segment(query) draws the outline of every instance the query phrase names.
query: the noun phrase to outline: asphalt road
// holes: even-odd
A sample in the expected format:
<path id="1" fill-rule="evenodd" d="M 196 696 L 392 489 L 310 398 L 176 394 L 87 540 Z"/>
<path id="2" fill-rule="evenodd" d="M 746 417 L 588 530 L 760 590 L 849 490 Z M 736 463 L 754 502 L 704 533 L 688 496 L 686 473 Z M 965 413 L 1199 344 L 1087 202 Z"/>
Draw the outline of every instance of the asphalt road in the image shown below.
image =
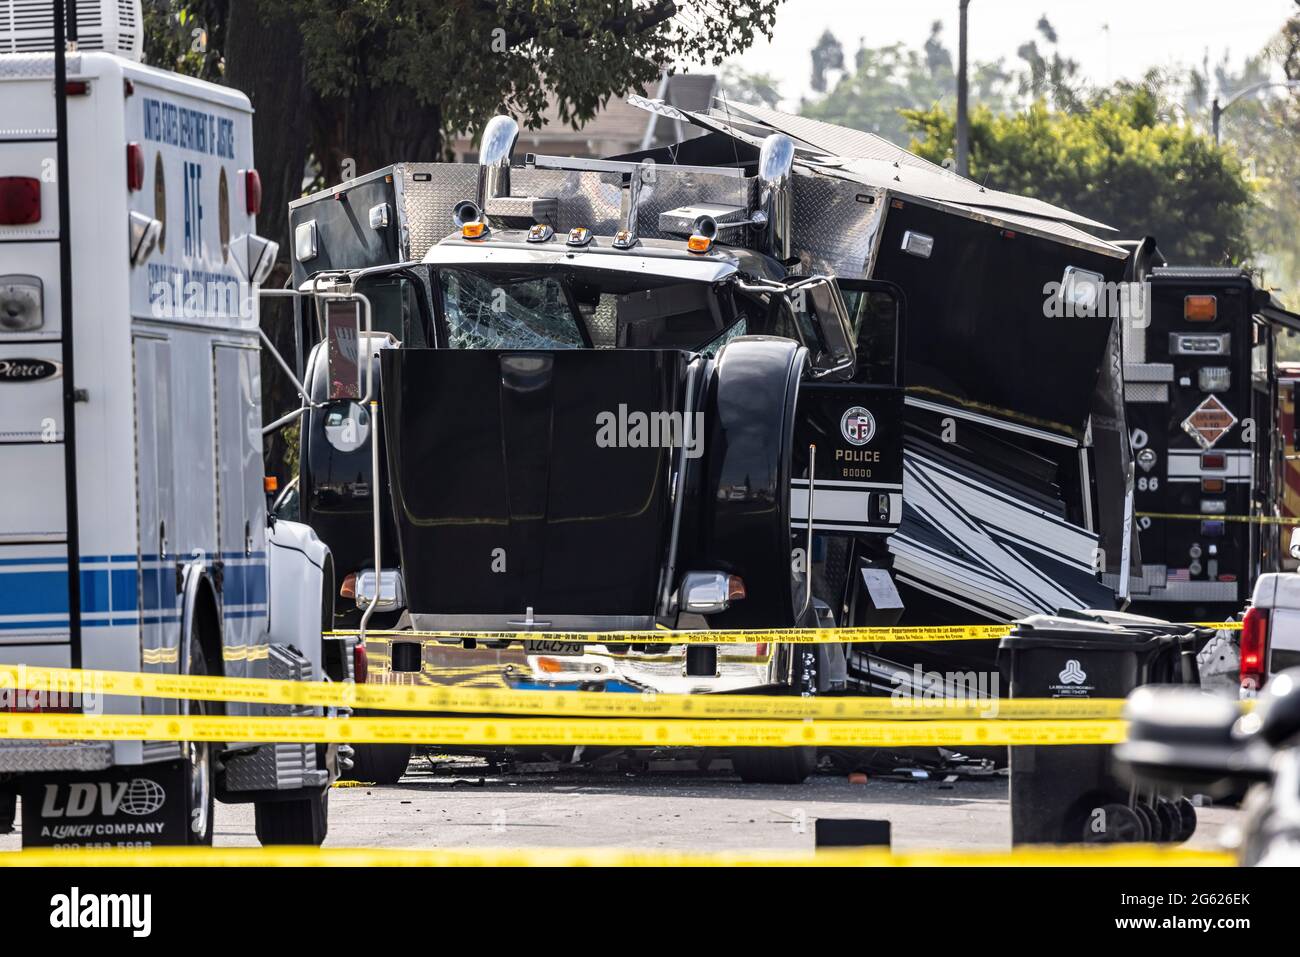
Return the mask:
<path id="1" fill-rule="evenodd" d="M 866 818 L 890 820 L 895 849 L 949 848 L 1002 849 L 1011 844 L 1007 779 L 1001 775 L 947 782 L 937 779 L 905 781 L 870 775 L 865 783 L 852 783 L 846 774 L 821 773 L 800 786 L 748 785 L 726 770 L 597 770 L 540 764 L 527 771 L 497 769 L 473 759 L 415 759 L 400 785 L 336 787 L 331 793 L 329 847 L 613 847 L 692 850 L 727 849 L 811 849 L 814 821 L 819 818 Z M 256 846 L 251 806 L 217 805 L 217 844 Z M 1214 847 L 1240 813 L 1232 808 L 1198 808 L 1199 826 L 1190 846 Z M 0 837 L 0 850 L 18 849 L 20 839 L 14 834 Z"/>
<path id="2" fill-rule="evenodd" d="M 1011 845 L 1007 778 L 1001 774 L 945 780 L 942 774 L 908 781 L 892 775 L 871 775 L 851 781 L 848 775 L 822 772 L 799 786 L 753 785 L 740 782 L 724 763 L 699 772 L 683 762 L 660 762 L 636 771 L 544 764 L 497 768 L 473 758 L 415 758 L 400 785 L 343 785 L 331 790 L 329 847 L 613 847 L 686 850 L 761 849 L 811 849 L 814 823 L 818 818 L 865 818 L 890 820 L 894 848 L 1004 849 Z M 251 805 L 217 805 L 217 845 L 256 846 Z M 1199 828 L 1188 846 L 1217 847 L 1241 812 L 1227 807 L 1198 808 Z M 18 850 L 20 834 L 0 835 L 0 850 Z"/>

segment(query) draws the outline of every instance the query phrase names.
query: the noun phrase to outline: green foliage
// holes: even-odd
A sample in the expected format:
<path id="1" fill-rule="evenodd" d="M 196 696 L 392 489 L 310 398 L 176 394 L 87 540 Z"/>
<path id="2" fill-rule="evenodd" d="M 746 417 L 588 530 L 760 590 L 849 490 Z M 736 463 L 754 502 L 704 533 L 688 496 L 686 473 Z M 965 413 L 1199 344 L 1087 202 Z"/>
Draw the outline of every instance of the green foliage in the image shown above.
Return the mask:
<path id="1" fill-rule="evenodd" d="M 1207 135 L 1187 123 L 1162 121 L 1166 111 L 1156 90 L 1140 84 L 1110 95 L 1095 95 L 1079 113 L 1053 112 L 1041 100 L 1022 113 L 997 115 L 984 106 L 971 113 L 971 177 L 999 190 L 1034 196 L 1111 225 L 1123 239 L 1153 234 L 1171 261 L 1209 265 L 1245 262 L 1252 252 L 1247 229 L 1256 191 L 1234 149 L 1217 149 Z M 939 163 L 950 157 L 955 135 L 954 114 L 938 107 L 922 111 L 906 111 L 907 122 L 918 135 L 911 145 L 916 153 Z"/>
<path id="2" fill-rule="evenodd" d="M 344 99 L 363 87 L 399 89 L 410 97 L 410 108 L 437 106 L 444 134 L 480 129 L 491 116 L 505 109 L 532 126 L 538 126 L 550 99 L 564 120 L 577 122 L 590 118 L 610 97 L 655 79 L 674 60 L 719 63 L 749 46 L 758 35 L 770 36 L 779 0 L 687 0 L 467 0 L 277 0 L 291 8 L 301 24 L 310 86 L 325 99 Z"/>
<path id="3" fill-rule="evenodd" d="M 145 42 L 144 58 L 147 63 L 180 73 L 209 80 L 219 80 L 222 73 L 220 50 L 220 37 L 227 8 L 225 0 L 144 0 L 142 5 Z"/>

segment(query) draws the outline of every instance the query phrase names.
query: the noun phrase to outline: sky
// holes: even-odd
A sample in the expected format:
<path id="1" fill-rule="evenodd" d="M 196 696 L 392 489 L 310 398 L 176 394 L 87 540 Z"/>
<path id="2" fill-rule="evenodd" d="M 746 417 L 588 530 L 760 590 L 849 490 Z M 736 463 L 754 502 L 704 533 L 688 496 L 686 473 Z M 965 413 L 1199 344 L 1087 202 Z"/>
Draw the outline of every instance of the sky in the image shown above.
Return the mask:
<path id="1" fill-rule="evenodd" d="M 1016 47 L 1036 34 L 1037 21 L 1045 12 L 1059 35 L 1062 55 L 1079 61 L 1083 77 L 1095 85 L 1140 76 L 1150 67 L 1200 63 L 1208 50 L 1213 64 L 1225 50 L 1235 65 L 1264 46 L 1289 15 L 1300 12 L 1294 0 L 1084 0 L 971 0 L 968 14 L 970 59 L 975 62 L 1005 57 L 1009 64 L 1016 60 Z M 776 75 L 786 107 L 796 106 L 801 95 L 809 94 L 810 50 L 825 29 L 832 29 L 849 57 L 863 39 L 869 47 L 901 42 L 919 48 L 927 38 L 932 20 L 943 20 L 945 44 L 956 53 L 958 0 L 908 0 L 885 3 L 878 0 L 787 0 L 778 11 L 773 41 L 758 43 L 737 59 L 746 70 Z"/>

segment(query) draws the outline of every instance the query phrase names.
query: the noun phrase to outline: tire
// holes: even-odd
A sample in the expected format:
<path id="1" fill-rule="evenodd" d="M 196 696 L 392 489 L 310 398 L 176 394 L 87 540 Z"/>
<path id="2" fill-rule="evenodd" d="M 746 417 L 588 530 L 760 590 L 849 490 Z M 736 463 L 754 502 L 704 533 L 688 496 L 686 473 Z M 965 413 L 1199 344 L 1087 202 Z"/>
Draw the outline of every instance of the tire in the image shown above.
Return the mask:
<path id="1" fill-rule="evenodd" d="M 801 784 L 817 767 L 817 749 L 813 747 L 774 748 L 758 747 L 735 749 L 731 754 L 733 769 L 745 783 L 778 784 Z"/>
<path id="2" fill-rule="evenodd" d="M 1082 840 L 1086 843 L 1126 843 L 1147 840 L 1149 834 L 1145 818 L 1136 810 L 1125 804 L 1109 803 L 1093 810 L 1104 813 L 1105 827 L 1095 831 L 1092 826 L 1093 815 L 1089 814 L 1083 827 Z"/>
<path id="3" fill-rule="evenodd" d="M 310 792 L 306 798 L 260 802 L 255 803 L 255 831 L 257 837 L 262 846 L 284 845 L 307 846 L 321 846 L 328 833 L 328 805 L 329 787 Z"/>
<path id="4" fill-rule="evenodd" d="M 397 784 L 405 773 L 412 754 L 412 746 L 408 744 L 355 744 L 354 749 L 353 767 L 341 775 L 342 779 L 376 783 L 380 785 L 390 785 Z"/>
<path id="5" fill-rule="evenodd" d="M 185 756 L 182 760 L 189 785 L 184 794 L 186 818 L 190 825 L 186 833 L 188 845 L 211 845 L 213 840 L 215 799 L 215 764 L 212 744 L 208 742 L 182 742 Z M 187 674 L 197 676 L 208 675 L 206 660 L 195 629 L 190 645 Z M 202 701 L 182 701 L 180 711 L 187 715 L 211 715 L 217 713 L 213 703 Z"/>

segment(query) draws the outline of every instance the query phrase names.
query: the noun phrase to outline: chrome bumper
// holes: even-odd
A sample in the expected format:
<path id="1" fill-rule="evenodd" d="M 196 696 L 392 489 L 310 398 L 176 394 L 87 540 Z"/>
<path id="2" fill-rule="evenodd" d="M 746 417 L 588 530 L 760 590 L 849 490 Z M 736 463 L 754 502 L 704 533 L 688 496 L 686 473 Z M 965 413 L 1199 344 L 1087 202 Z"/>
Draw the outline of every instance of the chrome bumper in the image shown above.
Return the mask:
<path id="1" fill-rule="evenodd" d="M 590 690 L 632 690 L 675 694 L 731 693 L 790 685 L 793 646 L 774 644 L 722 644 L 717 646 L 717 663 L 714 675 L 687 675 L 687 645 L 588 645 L 578 654 L 525 650 L 522 640 L 513 640 L 505 647 L 480 646 L 471 648 L 435 639 L 389 635 L 367 638 L 371 683 L 447 685 L 486 688 L 571 688 L 575 686 Z M 420 671 L 391 671 L 391 645 L 403 642 L 420 644 Z"/>

